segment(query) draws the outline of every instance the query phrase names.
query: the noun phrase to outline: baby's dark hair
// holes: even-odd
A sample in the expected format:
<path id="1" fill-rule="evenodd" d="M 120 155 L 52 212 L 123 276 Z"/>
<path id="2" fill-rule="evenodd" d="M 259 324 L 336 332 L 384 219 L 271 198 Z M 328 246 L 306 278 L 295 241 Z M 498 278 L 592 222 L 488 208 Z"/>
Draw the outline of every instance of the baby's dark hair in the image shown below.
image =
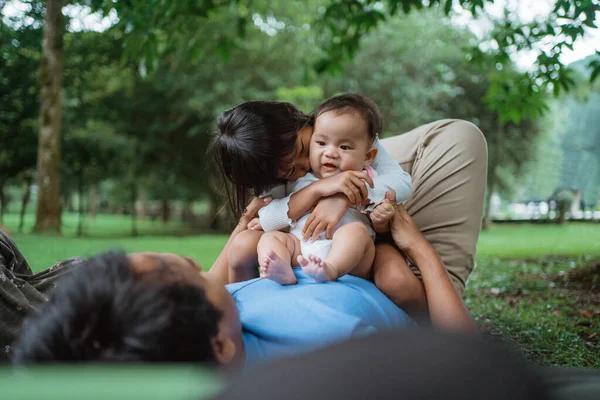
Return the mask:
<path id="1" fill-rule="evenodd" d="M 382 126 L 382 117 L 378 107 L 374 101 L 368 97 L 354 93 L 345 93 L 330 98 L 320 104 L 314 112 L 314 119 L 318 118 L 321 114 L 332 111 L 341 114 L 348 112 L 354 112 L 359 114 L 367 124 L 369 138 L 373 141 L 381 134 Z"/>
<path id="2" fill-rule="evenodd" d="M 278 177 L 278 172 L 284 165 L 285 159 L 293 152 L 299 131 L 311 122 L 311 117 L 290 103 L 282 102 L 248 101 L 224 112 L 217 119 L 218 129 L 208 149 L 208 156 L 213 159 L 213 164 L 218 170 L 225 188 L 229 202 L 237 217 L 241 215 L 251 196 L 258 196 L 285 181 Z M 231 190 L 227 183 L 228 181 L 234 186 Z"/>
<path id="3" fill-rule="evenodd" d="M 124 253 L 104 253 L 90 259 L 75 268 L 71 275 L 62 279 L 47 303 L 43 304 L 37 312 L 26 319 L 21 335 L 14 348 L 12 360 L 14 364 L 50 363 L 115 362 L 139 363 L 144 362 L 195 362 L 213 364 L 215 359 L 211 341 L 218 333 L 218 324 L 223 314 L 207 298 L 202 288 L 178 279 L 172 279 L 174 273 L 169 265 L 164 264 L 154 271 L 141 273 L 131 269 L 129 259 Z"/>

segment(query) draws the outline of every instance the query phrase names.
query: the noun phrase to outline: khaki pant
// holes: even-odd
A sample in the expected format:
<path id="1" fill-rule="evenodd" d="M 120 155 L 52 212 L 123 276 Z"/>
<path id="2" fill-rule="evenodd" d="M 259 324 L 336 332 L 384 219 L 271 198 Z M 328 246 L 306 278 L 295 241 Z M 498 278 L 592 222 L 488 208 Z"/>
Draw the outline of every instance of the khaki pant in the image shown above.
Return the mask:
<path id="1" fill-rule="evenodd" d="M 412 177 L 413 194 L 404 205 L 417 225 L 439 254 L 458 292 L 462 294 L 467 279 L 474 267 L 476 246 L 481 227 L 485 189 L 487 176 L 487 145 L 484 136 L 476 126 L 468 122 L 460 120 L 441 120 L 417 128 L 405 134 L 381 140 L 386 149 Z"/>

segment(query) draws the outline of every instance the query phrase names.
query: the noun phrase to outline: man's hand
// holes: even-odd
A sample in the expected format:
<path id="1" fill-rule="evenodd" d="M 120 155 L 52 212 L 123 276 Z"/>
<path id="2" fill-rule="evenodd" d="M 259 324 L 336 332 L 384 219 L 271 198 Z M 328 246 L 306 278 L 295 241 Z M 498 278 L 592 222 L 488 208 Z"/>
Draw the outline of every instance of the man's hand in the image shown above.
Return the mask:
<path id="1" fill-rule="evenodd" d="M 318 191 L 320 197 L 328 197 L 340 193 L 345 194 L 352 204 L 360 205 L 368 198 L 367 183 L 372 189 L 374 186 L 373 180 L 365 172 L 351 171 L 345 171 L 328 178 L 322 179 L 312 185 L 317 185 Z"/>
<path id="2" fill-rule="evenodd" d="M 333 196 L 322 198 L 312 210 L 303 230 L 303 240 L 316 240 L 321 233 L 325 230 L 327 239 L 331 239 L 335 227 L 339 222 L 348 208 L 350 203 L 345 194 L 338 194 Z"/>
<path id="3" fill-rule="evenodd" d="M 393 240 L 399 248 L 412 258 L 412 255 L 425 249 L 432 252 L 437 255 L 437 254 L 427 239 L 423 235 L 405 209 L 402 205 L 398 205 L 391 221 L 390 222 L 390 230 Z"/>
<path id="4" fill-rule="evenodd" d="M 389 231 L 390 229 L 389 223 L 392 219 L 394 215 L 397 204 L 396 203 L 396 193 L 391 190 L 386 193 L 385 199 L 378 205 L 375 208 L 370 214 L 370 218 L 372 222 L 373 228 L 377 233 L 384 233 Z"/>

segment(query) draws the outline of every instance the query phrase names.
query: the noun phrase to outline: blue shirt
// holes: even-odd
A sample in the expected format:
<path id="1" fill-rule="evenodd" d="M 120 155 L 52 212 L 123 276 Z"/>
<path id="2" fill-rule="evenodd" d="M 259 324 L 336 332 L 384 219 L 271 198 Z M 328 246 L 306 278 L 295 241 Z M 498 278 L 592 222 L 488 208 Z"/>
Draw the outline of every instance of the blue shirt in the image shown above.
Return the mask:
<path id="1" fill-rule="evenodd" d="M 240 316 L 246 353 L 246 366 L 317 349 L 332 343 L 385 330 L 405 328 L 414 325 L 413 320 L 390 300 L 369 281 L 346 275 L 334 282 L 317 283 L 305 274 L 301 268 L 297 267 L 293 269 L 298 281 L 296 285 L 283 286 L 269 279 L 258 279 L 227 285 L 227 288 L 236 301 Z"/>

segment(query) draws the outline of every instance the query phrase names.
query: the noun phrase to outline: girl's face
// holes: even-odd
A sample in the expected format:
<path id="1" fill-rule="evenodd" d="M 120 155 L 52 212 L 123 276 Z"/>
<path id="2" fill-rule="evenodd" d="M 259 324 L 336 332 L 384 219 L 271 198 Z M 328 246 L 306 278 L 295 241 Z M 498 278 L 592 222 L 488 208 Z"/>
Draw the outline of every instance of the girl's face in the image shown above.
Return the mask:
<path id="1" fill-rule="evenodd" d="M 306 126 L 299 131 L 297 136 L 295 148 L 291 153 L 285 156 L 282 164 L 282 168 L 278 171 L 278 177 L 290 181 L 295 180 L 303 176 L 310 171 L 309 154 L 310 143 L 313 132 L 313 127 L 310 126 Z"/>

